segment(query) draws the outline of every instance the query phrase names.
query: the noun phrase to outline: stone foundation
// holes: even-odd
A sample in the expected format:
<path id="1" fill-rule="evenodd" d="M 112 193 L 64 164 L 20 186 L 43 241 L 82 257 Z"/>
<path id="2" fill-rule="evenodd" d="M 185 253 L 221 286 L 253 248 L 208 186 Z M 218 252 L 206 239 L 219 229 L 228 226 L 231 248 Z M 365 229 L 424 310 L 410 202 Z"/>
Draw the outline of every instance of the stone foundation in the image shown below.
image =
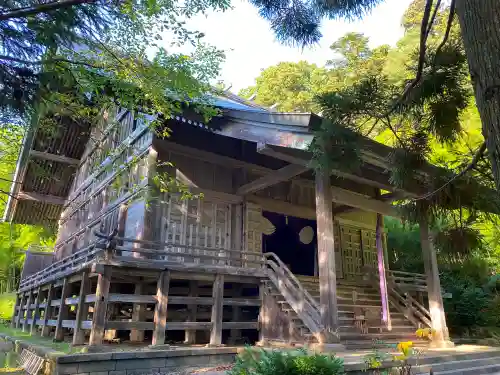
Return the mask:
<path id="1" fill-rule="evenodd" d="M 82 354 L 61 356 L 55 359 L 55 375 L 140 375 L 173 374 L 185 374 L 197 368 L 210 367 L 229 364 L 233 362 L 237 352 L 237 348 L 194 348 L 190 349 L 156 350 Z"/>

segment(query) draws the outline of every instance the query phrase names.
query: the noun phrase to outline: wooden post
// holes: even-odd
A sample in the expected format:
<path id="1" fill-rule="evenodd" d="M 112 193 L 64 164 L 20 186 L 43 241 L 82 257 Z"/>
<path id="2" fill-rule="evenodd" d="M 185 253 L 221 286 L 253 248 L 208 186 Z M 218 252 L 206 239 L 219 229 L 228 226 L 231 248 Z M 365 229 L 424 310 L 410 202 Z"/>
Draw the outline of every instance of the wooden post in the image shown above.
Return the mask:
<path id="1" fill-rule="evenodd" d="M 134 303 L 132 311 L 132 322 L 138 322 L 143 320 L 144 316 L 144 312 L 145 306 L 142 304 Z M 131 329 L 130 334 L 130 341 L 135 342 L 140 342 L 144 341 L 144 331 L 135 329 Z M 145 285 L 141 280 L 135 284 L 135 288 L 134 293 L 136 295 L 142 295 L 145 291 Z"/>
<path id="2" fill-rule="evenodd" d="M 20 304 L 18 313 L 16 319 L 15 328 L 20 328 L 21 320 L 24 315 L 25 298 L 24 293 L 25 292 L 22 292 L 20 298 Z"/>
<path id="3" fill-rule="evenodd" d="M 154 313 L 154 323 L 155 323 L 152 341 L 152 345 L 161 345 L 165 343 L 165 336 L 167 316 L 168 299 L 170 278 L 170 271 L 162 271 L 159 278 L 157 285 L 157 291 L 156 296 L 157 300 Z"/>
<path id="4" fill-rule="evenodd" d="M 431 327 L 434 331 L 433 338 L 431 345 L 435 347 L 449 347 L 454 345 L 450 340 L 445 317 L 441 288 L 438 270 L 436 251 L 433 246 L 427 215 L 427 211 L 424 206 L 423 213 L 419 220 L 420 234 L 424 265 L 426 274 L 429 305 L 429 310 L 431 318 Z"/>
<path id="5" fill-rule="evenodd" d="M 191 322 L 195 322 L 197 318 L 197 309 L 198 309 L 196 304 L 189 304 L 188 307 L 188 312 L 187 321 Z M 195 344 L 196 340 L 196 330 L 192 329 L 187 329 L 185 332 L 185 344 Z M 198 282 L 195 280 L 191 280 L 189 288 L 189 297 L 198 297 Z"/>
<path id="6" fill-rule="evenodd" d="M 51 328 L 48 324 L 48 320 L 49 320 L 52 314 L 52 308 L 51 304 L 53 296 L 54 290 L 53 291 L 53 286 L 52 282 L 49 286 L 47 294 L 46 305 L 44 311 L 44 316 L 41 329 L 41 336 L 44 337 L 48 336 L 51 329 Z"/>
<path id="7" fill-rule="evenodd" d="M 241 329 L 231 329 L 230 332 L 230 340 L 232 344 L 234 344 L 241 340 Z M 231 321 L 234 322 L 240 322 L 241 320 L 241 307 L 237 306 L 232 306 L 232 316 Z M 242 296 L 242 290 L 243 292 L 242 284 L 237 284 L 232 287 L 234 292 L 232 296 L 232 297 L 237 298 Z"/>
<path id="8" fill-rule="evenodd" d="M 320 308 L 322 323 L 327 332 L 335 332 L 338 326 L 338 314 L 336 288 L 336 273 L 334 243 L 334 226 L 332 208 L 332 197 L 330 179 L 329 174 L 320 171 L 316 173 L 316 205 L 317 227 L 318 255 L 318 260 L 320 291 Z M 329 341 L 333 340 L 337 341 L 336 337 L 330 337 Z"/>
<path id="9" fill-rule="evenodd" d="M 28 321 L 30 317 L 30 309 L 33 298 L 33 289 L 30 289 L 29 292 L 26 304 L 26 311 L 25 318 L 22 325 L 22 331 L 25 332 L 26 332 L 28 325 Z"/>
<path id="10" fill-rule="evenodd" d="M 63 320 L 67 319 L 69 312 L 69 306 L 65 302 L 66 298 L 69 298 L 71 286 L 67 276 L 63 281 L 62 289 L 61 293 L 61 297 L 55 330 L 54 341 L 63 341 L 64 337 L 64 329 L 62 325 Z"/>
<path id="11" fill-rule="evenodd" d="M 112 269 L 110 265 L 104 265 L 104 270 L 98 276 L 96 292 L 96 302 L 95 300 L 91 332 L 89 342 L 89 346 L 100 345 L 102 344 L 105 328 L 107 307 L 108 301 Z"/>
<path id="12" fill-rule="evenodd" d="M 21 308 L 22 304 L 22 293 L 18 293 L 20 292 L 16 293 L 16 298 L 15 302 L 12 316 L 11 321 L 11 327 L 14 328 L 16 327 L 17 318 L 19 314 L 17 309 L 19 306 L 19 310 Z"/>
<path id="13" fill-rule="evenodd" d="M 79 293 L 79 299 L 76 313 L 75 324 L 72 343 L 74 345 L 83 345 L 85 342 L 85 333 L 81 326 L 83 320 L 85 320 L 88 314 L 89 306 L 85 301 L 86 297 L 90 292 L 90 282 L 89 275 L 88 271 L 84 271 L 82 276 Z"/>
<path id="14" fill-rule="evenodd" d="M 213 286 L 213 293 L 212 291 L 213 302 L 211 314 L 211 323 L 212 325 L 210 333 L 210 345 L 217 346 L 222 344 L 222 331 L 223 309 L 224 282 L 224 275 L 217 274 Z"/>
<path id="15" fill-rule="evenodd" d="M 381 214 L 377 214 L 376 229 L 376 240 L 377 258 L 379 278 L 379 284 L 381 297 L 382 309 L 382 320 L 388 330 L 391 331 L 392 329 L 389 308 L 387 286 L 386 274 L 385 269 L 384 252 L 383 235 L 383 217 Z"/>
<path id="16" fill-rule="evenodd" d="M 33 315 L 32 322 L 30 328 L 30 335 L 34 335 L 33 334 L 36 328 L 36 321 L 38 318 L 40 314 L 39 306 L 41 295 L 41 286 L 39 286 L 37 292 L 34 303 L 35 306 L 33 311 Z"/>

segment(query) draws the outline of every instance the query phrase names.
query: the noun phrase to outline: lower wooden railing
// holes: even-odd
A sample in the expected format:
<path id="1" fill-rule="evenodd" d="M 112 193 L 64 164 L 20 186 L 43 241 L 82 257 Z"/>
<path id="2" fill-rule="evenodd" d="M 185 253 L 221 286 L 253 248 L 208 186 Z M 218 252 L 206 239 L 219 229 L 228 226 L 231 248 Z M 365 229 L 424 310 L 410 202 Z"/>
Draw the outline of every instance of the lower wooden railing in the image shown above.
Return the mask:
<path id="1" fill-rule="evenodd" d="M 167 268 L 169 264 L 180 264 L 189 265 L 202 271 L 209 266 L 244 268 L 251 274 L 253 269 L 264 271 L 266 260 L 262 254 L 240 250 L 204 247 L 134 239 L 125 237 L 117 237 L 116 231 L 109 236 L 96 231 L 97 241 L 74 253 L 54 263 L 42 270 L 20 281 L 19 291 L 22 292 L 78 272 L 88 267 L 93 263 L 100 261 L 119 264 L 120 260 L 130 265 L 135 264 L 139 267 L 146 267 L 150 264 L 165 263 Z"/>

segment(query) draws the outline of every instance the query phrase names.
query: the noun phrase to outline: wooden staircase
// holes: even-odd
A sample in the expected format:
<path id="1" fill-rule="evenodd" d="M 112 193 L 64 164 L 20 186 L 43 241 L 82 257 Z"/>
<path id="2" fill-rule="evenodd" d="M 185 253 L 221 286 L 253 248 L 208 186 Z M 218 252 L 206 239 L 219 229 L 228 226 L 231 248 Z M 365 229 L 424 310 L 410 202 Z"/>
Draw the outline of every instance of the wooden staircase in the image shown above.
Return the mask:
<path id="1" fill-rule="evenodd" d="M 339 326 L 337 332 L 326 332 L 321 322 L 319 303 L 319 278 L 294 275 L 281 261 L 274 253 L 266 253 L 268 272 L 269 277 L 264 283 L 264 293 L 272 299 L 289 321 L 290 330 L 294 331 L 289 341 L 295 344 L 302 344 L 324 342 L 329 342 L 330 335 L 338 336 L 340 342 L 350 349 L 370 348 L 410 340 L 422 345 L 427 342 L 416 339 L 415 332 L 421 325 L 418 313 L 422 314 L 423 321 L 425 321 L 425 309 L 422 305 L 417 309 L 411 304 L 413 300 L 408 300 L 396 285 L 391 284 L 389 299 L 390 305 L 391 331 L 381 322 L 381 299 L 379 291 L 371 286 L 369 282 L 362 280 L 356 282 L 338 281 L 337 288 L 337 299 L 339 315 Z M 367 332 L 355 326 L 355 315 L 360 315 L 360 310 L 365 316 Z M 411 311 L 417 310 L 415 316 Z"/>
<path id="2" fill-rule="evenodd" d="M 367 348 L 377 345 L 384 345 L 388 343 L 393 343 L 410 340 L 415 342 L 426 343 L 415 338 L 416 326 L 406 317 L 404 313 L 393 308 L 390 309 L 390 315 L 392 326 L 390 332 L 380 318 L 382 305 L 379 291 L 369 285 L 368 283 L 361 281 L 357 283 L 339 280 L 337 287 L 337 297 L 339 320 L 339 327 L 338 331 L 341 343 L 350 348 Z M 319 305 L 319 282 L 317 278 L 300 276 L 298 278 L 304 287 L 317 302 Z M 360 329 L 355 326 L 355 313 L 361 311 L 372 311 L 371 315 L 366 314 L 366 322 L 368 333 L 362 333 Z"/>

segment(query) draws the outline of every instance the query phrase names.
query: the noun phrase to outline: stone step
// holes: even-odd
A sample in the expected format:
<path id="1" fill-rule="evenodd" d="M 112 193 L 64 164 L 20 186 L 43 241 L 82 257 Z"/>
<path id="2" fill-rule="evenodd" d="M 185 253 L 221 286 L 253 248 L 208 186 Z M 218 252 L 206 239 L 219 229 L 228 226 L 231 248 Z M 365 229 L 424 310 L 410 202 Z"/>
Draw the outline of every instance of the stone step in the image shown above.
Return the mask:
<path id="1" fill-rule="evenodd" d="M 488 358 L 463 359 L 447 361 L 443 357 L 441 362 L 437 363 L 424 364 L 419 366 L 415 369 L 417 373 L 429 374 L 432 369 L 434 374 L 462 374 L 463 371 L 472 374 L 471 370 L 474 369 L 478 371 L 473 374 L 486 374 L 500 371 L 500 357 L 492 357 Z"/>
<path id="2" fill-rule="evenodd" d="M 349 350 L 371 350 L 375 348 L 386 348 L 389 346 L 396 346 L 400 340 L 388 340 L 381 342 L 376 341 L 368 339 L 358 340 L 344 340 L 341 335 L 341 343 Z M 414 347 L 419 348 L 426 348 L 428 345 L 428 343 L 423 341 L 413 341 Z"/>
<path id="3" fill-rule="evenodd" d="M 500 363 L 496 364 L 483 366 L 482 365 L 474 367 L 470 367 L 466 368 L 464 367 L 457 369 L 441 371 L 433 371 L 433 375 L 480 375 L 491 374 L 496 375 L 500 374 Z M 428 373 L 417 373 L 420 375 L 428 375 Z"/>
<path id="4" fill-rule="evenodd" d="M 378 334 L 382 329 L 382 333 L 393 333 L 397 334 L 402 333 L 415 336 L 415 330 L 413 326 L 393 326 L 391 331 L 388 331 L 385 326 L 369 326 L 368 329 L 369 334 Z M 339 326 L 339 331 L 342 335 L 342 333 L 359 333 L 359 328 L 353 325 L 346 325 L 344 324 Z"/>
<path id="5" fill-rule="evenodd" d="M 399 332 L 393 332 L 371 333 L 365 334 L 358 332 L 351 332 L 341 333 L 341 338 L 344 340 L 378 340 L 382 342 L 390 342 L 391 340 L 395 340 L 402 341 L 400 340 L 413 341 L 425 341 L 419 339 L 415 337 L 414 331 L 397 333 Z"/>

